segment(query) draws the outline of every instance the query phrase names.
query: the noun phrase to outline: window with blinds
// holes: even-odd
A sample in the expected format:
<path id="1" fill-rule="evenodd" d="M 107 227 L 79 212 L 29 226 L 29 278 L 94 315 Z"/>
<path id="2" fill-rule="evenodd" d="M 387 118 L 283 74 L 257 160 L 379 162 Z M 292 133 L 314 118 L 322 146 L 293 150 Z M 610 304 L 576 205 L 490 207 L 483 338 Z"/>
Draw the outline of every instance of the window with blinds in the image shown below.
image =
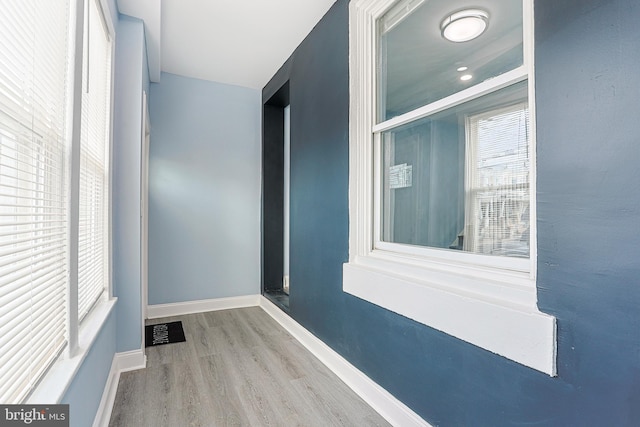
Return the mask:
<path id="1" fill-rule="evenodd" d="M 108 169 L 110 116 L 111 44 L 109 34 L 102 13 L 95 0 L 89 0 L 85 21 L 85 53 L 83 71 L 83 81 L 81 136 L 79 238 L 78 305 L 78 315 L 81 320 L 105 290 L 108 282 Z"/>
<path id="2" fill-rule="evenodd" d="M 0 403 L 17 403 L 29 392 L 42 374 L 62 350 L 66 341 L 66 296 L 68 279 L 67 220 L 68 197 L 66 156 L 69 139 L 66 134 L 69 6 L 69 0 L 3 0 L 0 10 Z"/>
<path id="3" fill-rule="evenodd" d="M 4 0 L 0 9 L 0 403 L 20 403 L 27 398 L 50 367 L 59 359 L 77 350 L 79 322 L 88 314 L 107 288 L 109 282 L 108 173 L 110 138 L 112 36 L 99 0 Z M 82 62 L 82 74 L 74 66 L 71 52 L 76 28 L 83 29 L 83 50 L 75 49 Z M 71 9 L 85 10 L 71 23 Z M 82 91 L 74 90 L 70 81 L 82 82 Z M 74 117 L 71 107 L 74 103 L 79 114 Z M 78 241 L 73 237 L 78 228 Z M 77 265 L 74 253 L 77 244 Z M 76 194 L 71 188 L 80 188 Z"/>
<path id="4" fill-rule="evenodd" d="M 529 225 L 530 199 L 529 188 L 530 164 L 529 141 L 529 117 L 527 103 L 521 103 L 466 118 L 468 130 L 466 144 L 467 155 L 466 210 L 465 221 L 467 230 L 464 241 L 465 250 L 485 254 L 522 257 L 529 257 Z"/>

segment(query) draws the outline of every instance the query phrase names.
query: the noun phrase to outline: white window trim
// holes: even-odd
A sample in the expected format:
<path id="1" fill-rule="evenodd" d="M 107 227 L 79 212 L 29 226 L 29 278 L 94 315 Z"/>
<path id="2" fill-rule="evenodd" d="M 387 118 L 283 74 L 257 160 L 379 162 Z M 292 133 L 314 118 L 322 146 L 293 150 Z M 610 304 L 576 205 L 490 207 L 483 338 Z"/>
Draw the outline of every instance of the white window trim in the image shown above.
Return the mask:
<path id="1" fill-rule="evenodd" d="M 525 262 L 496 257 L 492 263 L 486 262 L 488 256 L 380 242 L 374 226 L 379 219 L 379 202 L 373 181 L 379 162 L 375 161 L 379 136 L 373 138 L 373 134 L 419 118 L 523 80 L 529 76 L 529 99 L 533 148 L 535 153 L 535 121 L 533 67 L 533 0 L 524 0 L 524 65 L 487 83 L 482 83 L 437 102 L 375 125 L 376 53 L 376 22 L 397 0 L 351 0 L 350 5 L 350 118 L 349 175 L 349 262 L 343 265 L 343 291 L 527 366 L 552 376 L 556 376 L 556 318 L 537 310 L 536 266 L 535 197 L 531 199 L 531 257 Z M 531 193 L 535 195 L 535 155 L 532 161 Z"/>
<path id="2" fill-rule="evenodd" d="M 78 347 L 73 355 L 63 354 L 50 368 L 35 389 L 27 398 L 25 403 L 35 404 L 50 403 L 60 403 L 74 379 L 76 374 L 89 353 L 96 339 L 116 304 L 117 298 L 106 299 L 102 298 L 93 308 L 83 320 L 78 337 Z"/>

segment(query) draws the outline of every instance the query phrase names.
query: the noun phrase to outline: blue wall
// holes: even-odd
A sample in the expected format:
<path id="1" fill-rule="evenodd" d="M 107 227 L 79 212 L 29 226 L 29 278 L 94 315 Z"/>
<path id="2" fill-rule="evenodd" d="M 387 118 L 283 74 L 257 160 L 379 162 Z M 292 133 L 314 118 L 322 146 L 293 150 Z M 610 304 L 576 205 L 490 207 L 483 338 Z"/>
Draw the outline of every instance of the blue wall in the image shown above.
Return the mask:
<path id="1" fill-rule="evenodd" d="M 116 38 L 116 51 L 114 131 L 112 155 L 112 231 L 113 253 L 112 258 L 114 295 L 119 298 L 116 308 L 117 320 L 117 352 L 140 349 L 142 344 L 142 312 L 141 308 L 140 181 L 142 118 L 142 92 L 148 71 L 145 67 L 144 29 L 142 21 L 122 16 L 119 23 L 119 31 Z"/>
<path id="2" fill-rule="evenodd" d="M 116 350 L 116 319 L 112 311 L 103 326 L 61 402 L 70 405 L 70 426 L 75 427 L 83 427 L 92 425 L 102 397 Z"/>
<path id="3" fill-rule="evenodd" d="M 342 265 L 348 257 L 348 1 L 339 0 L 263 90 L 263 102 L 289 80 L 291 109 L 291 316 L 435 426 L 491 426 L 514 425 L 541 426 L 628 426 L 640 424 L 640 263 L 638 255 L 640 236 L 640 122 L 637 118 L 640 103 L 640 55 L 636 46 L 640 37 L 640 5 L 634 0 L 536 0 L 536 66 L 538 153 L 538 292 L 540 309 L 558 317 L 558 377 L 553 378 L 358 299 L 342 292 Z"/>
<path id="4" fill-rule="evenodd" d="M 158 304 L 255 294 L 259 294 L 260 230 L 259 220 L 260 182 L 260 91 L 162 73 L 161 83 L 152 83 L 150 100 L 151 134 L 149 173 L 149 304 Z"/>

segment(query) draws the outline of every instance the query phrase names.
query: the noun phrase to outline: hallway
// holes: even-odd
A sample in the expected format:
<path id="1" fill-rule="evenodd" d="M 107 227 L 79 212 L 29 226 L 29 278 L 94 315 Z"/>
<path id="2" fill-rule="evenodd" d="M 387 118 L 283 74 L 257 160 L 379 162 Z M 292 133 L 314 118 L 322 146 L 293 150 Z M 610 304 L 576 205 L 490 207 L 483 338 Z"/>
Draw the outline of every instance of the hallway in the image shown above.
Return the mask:
<path id="1" fill-rule="evenodd" d="M 115 426 L 278 426 L 387 426 L 387 422 L 371 408 L 259 307 L 196 314 L 151 320 L 149 324 L 181 320 L 185 331 L 186 342 L 147 348 L 147 369 L 128 372 L 121 375 L 110 425 Z"/>

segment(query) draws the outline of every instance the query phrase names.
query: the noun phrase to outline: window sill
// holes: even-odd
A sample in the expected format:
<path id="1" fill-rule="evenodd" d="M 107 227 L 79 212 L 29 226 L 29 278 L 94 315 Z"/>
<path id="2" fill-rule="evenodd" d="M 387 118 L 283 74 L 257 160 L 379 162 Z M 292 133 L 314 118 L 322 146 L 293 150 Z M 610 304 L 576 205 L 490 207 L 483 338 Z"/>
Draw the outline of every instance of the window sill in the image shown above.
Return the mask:
<path id="1" fill-rule="evenodd" d="M 68 388 L 74 379 L 76 374 L 92 347 L 94 342 L 114 307 L 118 298 L 112 298 L 106 299 L 98 303 L 82 322 L 79 333 L 79 347 L 76 355 L 69 357 L 63 353 L 50 369 L 29 397 L 26 402 L 31 404 L 58 403 L 62 400 Z"/>
<path id="2" fill-rule="evenodd" d="M 359 256 L 343 266 L 343 291 L 502 356 L 552 376 L 556 376 L 556 322 L 554 317 L 537 310 L 535 284 L 523 285 L 521 278 L 514 276 L 511 282 L 502 277 L 502 281 L 486 276 L 432 269 L 373 256 Z"/>

